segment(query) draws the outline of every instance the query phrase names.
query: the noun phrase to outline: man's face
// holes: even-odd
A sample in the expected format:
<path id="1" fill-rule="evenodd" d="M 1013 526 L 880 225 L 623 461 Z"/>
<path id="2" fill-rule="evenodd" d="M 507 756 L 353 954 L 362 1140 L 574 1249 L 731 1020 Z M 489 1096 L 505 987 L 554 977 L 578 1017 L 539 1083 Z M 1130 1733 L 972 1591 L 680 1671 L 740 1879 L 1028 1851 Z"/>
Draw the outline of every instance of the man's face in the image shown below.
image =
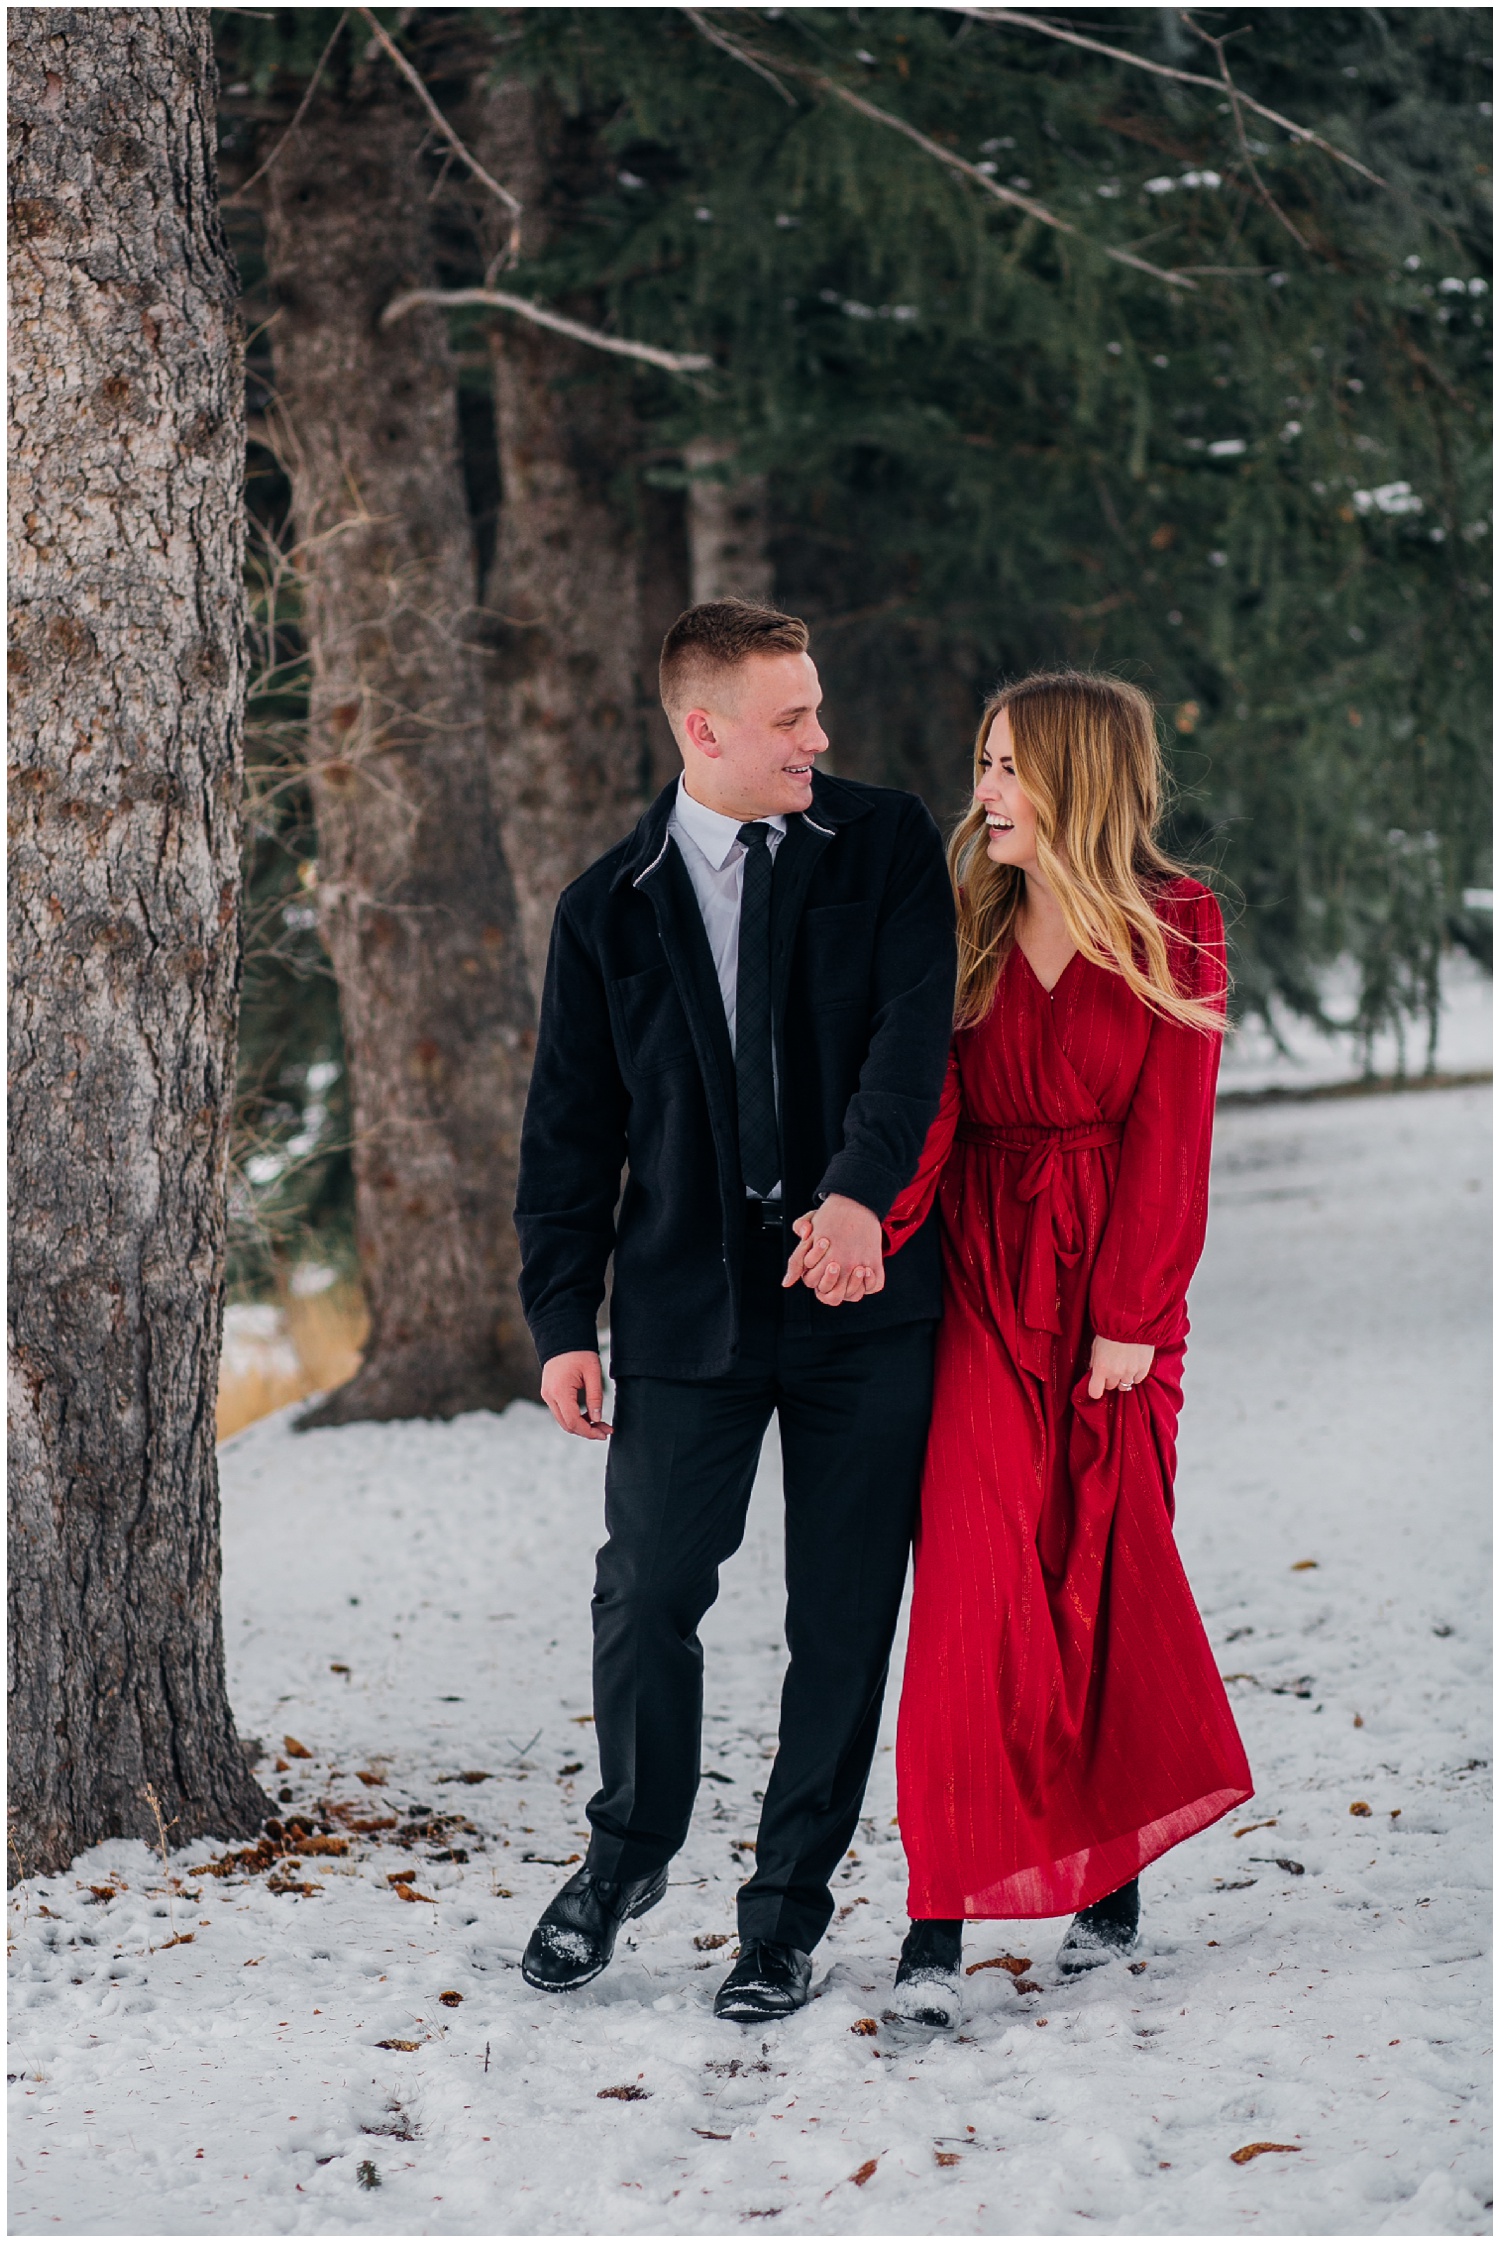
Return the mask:
<path id="1" fill-rule="evenodd" d="M 817 718 L 822 696 L 816 667 L 806 653 L 766 653 L 718 674 L 708 689 L 684 711 L 678 727 L 689 794 L 707 807 L 744 821 L 807 810 L 812 802 L 812 765 L 829 744 Z"/>

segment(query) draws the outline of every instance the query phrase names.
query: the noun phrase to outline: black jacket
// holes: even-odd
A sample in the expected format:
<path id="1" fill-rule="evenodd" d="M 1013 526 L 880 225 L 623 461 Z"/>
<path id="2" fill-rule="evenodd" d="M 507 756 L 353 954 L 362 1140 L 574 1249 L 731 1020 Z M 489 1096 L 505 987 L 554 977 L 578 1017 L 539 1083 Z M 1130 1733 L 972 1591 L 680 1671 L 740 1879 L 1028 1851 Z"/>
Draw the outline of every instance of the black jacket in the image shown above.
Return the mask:
<path id="1" fill-rule="evenodd" d="M 634 831 L 563 892 L 555 916 L 522 1143 L 516 1221 L 523 1253 L 522 1302 L 540 1358 L 593 1347 L 609 1255 L 616 1254 L 611 1317 L 613 1373 L 696 1379 L 724 1375 L 735 1359 L 744 1216 L 733 1059 L 718 981 L 690 877 L 667 828 L 676 786 L 660 794 Z M 845 1193 L 883 1217 L 913 1172 L 940 1098 L 951 1028 L 955 973 L 954 914 L 939 835 L 917 797 L 817 774 L 811 810 L 791 817 L 776 856 L 772 904 L 773 1006 L 782 1112 L 783 1197 L 789 1217 L 807 1211 L 821 1194 Z M 789 1330 L 871 1329 L 940 1313 L 936 1227 L 931 1221 L 888 1266 L 885 1291 L 862 1302 L 828 1310 L 803 1288 L 788 1298 Z"/>

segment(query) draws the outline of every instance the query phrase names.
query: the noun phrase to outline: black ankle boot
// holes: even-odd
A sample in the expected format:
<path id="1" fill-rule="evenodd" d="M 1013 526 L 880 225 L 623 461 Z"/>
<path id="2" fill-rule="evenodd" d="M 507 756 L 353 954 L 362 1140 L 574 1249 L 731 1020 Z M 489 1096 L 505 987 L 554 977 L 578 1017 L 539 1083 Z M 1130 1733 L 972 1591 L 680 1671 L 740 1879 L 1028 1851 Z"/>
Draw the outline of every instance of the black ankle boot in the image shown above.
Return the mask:
<path id="1" fill-rule="evenodd" d="M 621 1925 L 653 1909 L 667 1890 L 668 1872 L 665 1866 L 643 1878 L 627 1881 L 602 1881 L 585 1868 L 574 1875 L 558 1892 L 533 1931 L 523 1957 L 522 1974 L 527 1984 L 544 1991 L 575 1990 L 599 1975 L 610 1962 Z"/>
<path id="2" fill-rule="evenodd" d="M 956 2031 L 961 2011 L 961 1963 L 963 1920 L 923 1919 L 911 1922 L 898 1965 L 891 2002 L 883 2014 L 885 2021 L 899 2027 L 924 2033 L 940 2033 Z"/>
<path id="3" fill-rule="evenodd" d="M 764 1941 L 746 1941 L 741 1954 L 715 1996 L 714 2013 L 717 2018 L 748 2025 L 770 2024 L 793 2014 L 808 2003 L 812 1965 L 810 1955 L 787 1944 Z"/>
<path id="4" fill-rule="evenodd" d="M 1139 1939 L 1140 1900 L 1138 1879 L 1076 1913 L 1057 1957 L 1058 1968 L 1064 1975 L 1075 1975 L 1132 1952 Z"/>

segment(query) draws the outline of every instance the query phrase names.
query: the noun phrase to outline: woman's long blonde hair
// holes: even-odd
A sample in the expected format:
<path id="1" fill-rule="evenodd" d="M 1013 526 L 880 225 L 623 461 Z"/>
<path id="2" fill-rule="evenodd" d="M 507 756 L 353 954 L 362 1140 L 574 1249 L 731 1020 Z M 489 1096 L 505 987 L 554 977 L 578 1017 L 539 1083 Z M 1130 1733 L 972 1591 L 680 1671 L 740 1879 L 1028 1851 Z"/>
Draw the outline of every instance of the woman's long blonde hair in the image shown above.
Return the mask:
<path id="1" fill-rule="evenodd" d="M 1137 687 L 1110 675 L 1060 671 L 1034 674 L 998 692 L 985 706 L 975 745 L 976 783 L 996 717 L 1005 710 L 1011 729 L 1016 777 L 1037 814 L 1037 863 L 1061 908 L 1073 943 L 1092 963 L 1118 975 L 1154 1012 L 1209 1033 L 1223 1032 L 1223 1012 L 1179 989 L 1152 896 L 1184 870 L 1162 852 L 1154 838 L 1162 807 L 1163 769 L 1152 703 Z M 1015 942 L 1015 922 L 1026 891 L 1022 872 L 988 860 L 985 809 L 974 802 L 952 836 L 947 857 L 957 899 L 959 962 L 956 1026 L 971 1027 L 989 1013 L 1001 971 Z"/>

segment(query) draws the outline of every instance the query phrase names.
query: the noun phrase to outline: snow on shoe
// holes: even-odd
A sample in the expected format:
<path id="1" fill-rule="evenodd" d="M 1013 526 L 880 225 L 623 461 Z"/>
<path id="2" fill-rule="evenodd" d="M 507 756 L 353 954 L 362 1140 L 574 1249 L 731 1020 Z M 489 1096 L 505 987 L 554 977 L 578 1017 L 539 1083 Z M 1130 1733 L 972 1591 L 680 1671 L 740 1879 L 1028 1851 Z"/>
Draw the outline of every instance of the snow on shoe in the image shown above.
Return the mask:
<path id="1" fill-rule="evenodd" d="M 890 2002 L 883 2014 L 886 2023 L 925 2033 L 955 2032 L 962 2010 L 961 1977 L 962 1923 L 943 1920 L 916 1920 L 910 1926 L 903 1947 Z"/>

